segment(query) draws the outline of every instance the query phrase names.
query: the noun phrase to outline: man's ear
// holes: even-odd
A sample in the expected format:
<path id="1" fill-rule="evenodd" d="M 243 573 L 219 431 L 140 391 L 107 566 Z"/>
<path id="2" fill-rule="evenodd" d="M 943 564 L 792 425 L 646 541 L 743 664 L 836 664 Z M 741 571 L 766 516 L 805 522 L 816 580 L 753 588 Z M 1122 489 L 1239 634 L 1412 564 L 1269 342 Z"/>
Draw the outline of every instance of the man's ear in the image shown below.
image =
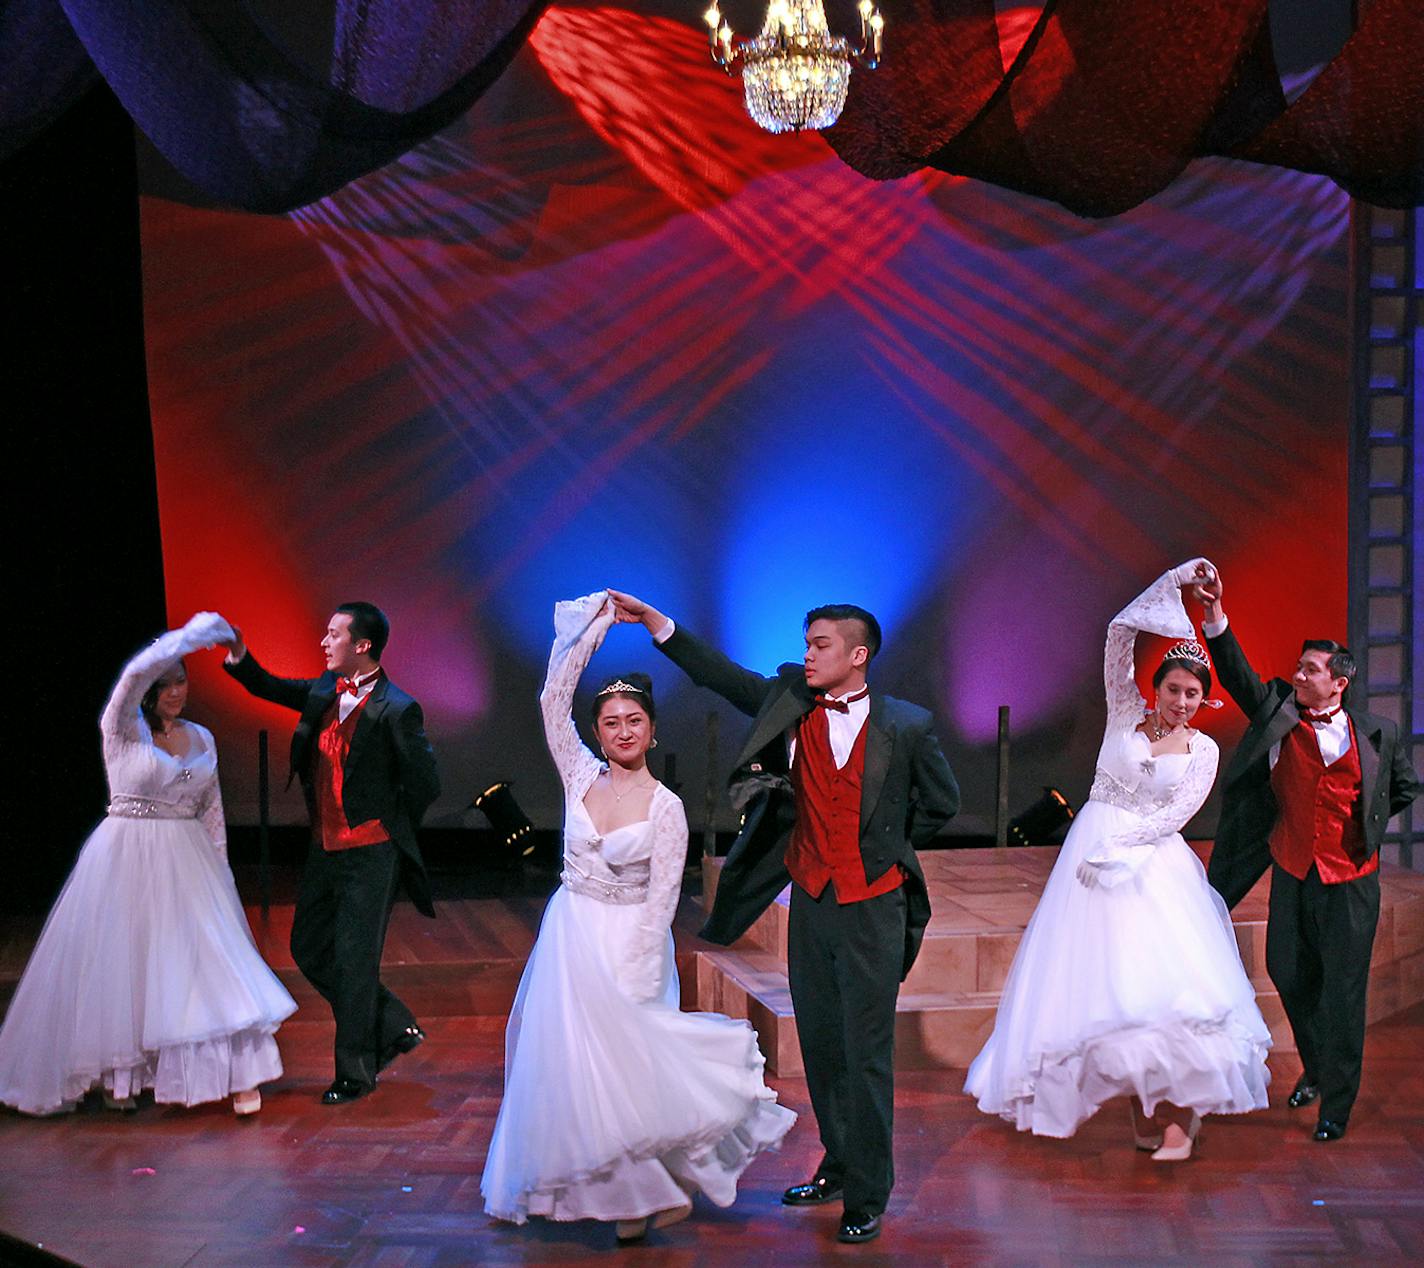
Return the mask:
<path id="1" fill-rule="evenodd" d="M 359 655 L 365 655 L 370 651 L 372 644 L 370 639 L 362 639 L 353 645 L 353 651 Z"/>
<path id="2" fill-rule="evenodd" d="M 862 668 L 868 663 L 869 657 L 869 651 L 868 647 L 862 645 L 853 648 L 851 660 L 852 665 L 857 668 Z"/>

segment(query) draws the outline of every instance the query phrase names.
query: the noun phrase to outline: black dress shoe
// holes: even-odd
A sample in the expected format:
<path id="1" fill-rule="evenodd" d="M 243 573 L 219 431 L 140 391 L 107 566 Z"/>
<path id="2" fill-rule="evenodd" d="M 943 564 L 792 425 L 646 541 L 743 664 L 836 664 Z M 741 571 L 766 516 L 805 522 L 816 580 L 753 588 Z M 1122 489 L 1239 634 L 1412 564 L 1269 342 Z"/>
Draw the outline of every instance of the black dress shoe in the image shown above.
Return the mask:
<path id="1" fill-rule="evenodd" d="M 371 1085 L 364 1084 L 352 1079 L 339 1078 L 321 1095 L 321 1103 L 329 1105 L 343 1104 L 364 1096 L 374 1089 Z"/>
<path id="2" fill-rule="evenodd" d="M 383 1069 L 398 1056 L 409 1053 L 418 1047 L 426 1039 L 426 1034 L 418 1024 L 412 1024 L 403 1030 L 381 1053 L 379 1067 Z"/>
<path id="3" fill-rule="evenodd" d="M 843 1189 L 840 1182 L 824 1176 L 818 1176 L 808 1183 L 793 1186 L 784 1191 L 782 1199 L 783 1204 L 792 1206 L 821 1204 L 841 1197 Z"/>
<path id="4" fill-rule="evenodd" d="M 1311 1083 L 1303 1074 L 1288 1098 L 1287 1104 L 1292 1108 L 1300 1108 L 1310 1105 L 1318 1099 L 1320 1092 L 1318 1084 Z"/>
<path id="5" fill-rule="evenodd" d="M 872 1241 L 880 1235 L 881 1227 L 881 1216 L 848 1211 L 843 1215 L 838 1232 L 838 1241 L 845 1243 L 858 1243 Z"/>
<path id="6" fill-rule="evenodd" d="M 1337 1120 L 1330 1120 L 1321 1118 L 1318 1122 L 1312 1138 L 1316 1141 L 1325 1142 L 1341 1139 L 1345 1134 L 1347 1126 L 1346 1122 Z"/>

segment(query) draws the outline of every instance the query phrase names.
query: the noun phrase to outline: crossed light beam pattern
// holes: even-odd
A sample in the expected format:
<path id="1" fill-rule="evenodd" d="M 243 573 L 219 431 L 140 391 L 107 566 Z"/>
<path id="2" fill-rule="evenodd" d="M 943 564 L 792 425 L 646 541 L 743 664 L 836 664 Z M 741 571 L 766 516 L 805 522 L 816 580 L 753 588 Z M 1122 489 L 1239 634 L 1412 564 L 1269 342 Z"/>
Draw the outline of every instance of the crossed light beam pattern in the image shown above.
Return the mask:
<path id="1" fill-rule="evenodd" d="M 315 639 L 331 605 L 355 594 L 375 598 L 393 613 L 392 674 L 428 705 L 453 809 L 481 778 L 518 775 L 534 816 L 553 823 L 558 803 L 532 706 L 548 645 L 553 600 L 612 584 L 639 591 L 759 670 L 798 656 L 801 613 L 814 603 L 850 598 L 878 611 L 888 635 L 877 677 L 884 688 L 934 706 L 956 759 L 971 778 L 984 767 L 998 704 L 1014 706 L 1025 789 L 1042 778 L 1086 785 L 1101 724 L 1100 642 L 1108 616 L 1165 567 L 1200 551 L 1217 558 L 1229 583 L 1233 619 L 1265 669 L 1285 664 L 1304 632 L 1344 626 L 1346 198 L 1325 179 L 1221 161 L 1200 163 L 1162 197 L 1112 221 L 1088 223 L 1033 199 L 933 172 L 876 184 L 845 168 L 818 135 L 771 138 L 745 118 L 738 86 L 706 59 L 705 36 L 692 26 L 623 9 L 552 7 L 509 72 L 459 125 L 394 164 L 287 218 L 261 218 L 145 203 L 146 308 L 171 615 L 217 606 L 243 625 L 263 660 L 286 672 L 316 672 Z M 684 758 L 678 774 L 697 789 L 707 697 L 685 686 L 637 633 L 616 630 L 598 663 L 657 674 L 664 741 Z M 198 667 L 221 742 L 277 719 Z M 241 819 L 251 788 L 229 761 L 229 803 Z M 1209 722 L 1227 740 L 1239 717 Z"/>

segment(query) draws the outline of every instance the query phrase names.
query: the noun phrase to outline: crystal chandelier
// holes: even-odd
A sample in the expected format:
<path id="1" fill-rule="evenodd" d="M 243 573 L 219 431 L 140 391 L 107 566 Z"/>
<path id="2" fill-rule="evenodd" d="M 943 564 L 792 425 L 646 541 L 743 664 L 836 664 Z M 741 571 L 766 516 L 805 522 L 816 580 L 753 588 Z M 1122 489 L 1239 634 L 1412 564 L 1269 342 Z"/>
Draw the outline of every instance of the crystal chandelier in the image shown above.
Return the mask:
<path id="1" fill-rule="evenodd" d="M 861 34 L 858 46 L 829 32 L 822 0 L 771 0 L 761 32 L 753 39 L 737 39 L 714 1 L 705 14 L 712 58 L 731 75 L 740 60 L 747 111 L 760 126 L 773 133 L 827 128 L 837 121 L 846 100 L 853 59 L 866 69 L 875 69 L 881 57 L 884 19 L 871 0 L 859 0 Z"/>

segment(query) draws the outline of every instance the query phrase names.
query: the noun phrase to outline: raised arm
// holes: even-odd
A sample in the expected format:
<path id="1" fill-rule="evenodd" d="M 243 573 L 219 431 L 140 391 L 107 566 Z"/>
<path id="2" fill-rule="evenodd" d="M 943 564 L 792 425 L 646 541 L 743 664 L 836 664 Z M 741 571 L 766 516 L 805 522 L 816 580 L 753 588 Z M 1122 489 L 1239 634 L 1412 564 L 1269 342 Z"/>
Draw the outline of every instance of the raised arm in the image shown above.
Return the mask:
<path id="1" fill-rule="evenodd" d="M 742 712 L 755 717 L 777 680 L 767 677 L 738 665 L 719 651 L 678 627 L 661 611 L 625 592 L 609 590 L 619 621 L 643 624 L 653 637 L 656 645 L 698 685 L 714 691 Z"/>
<path id="2" fill-rule="evenodd" d="M 1124 830 L 1106 839 L 1079 867 L 1078 877 L 1085 884 L 1112 888 L 1131 878 L 1147 860 L 1158 842 L 1180 831 L 1201 808 L 1212 788 L 1218 768 L 1219 748 L 1208 736 L 1197 734 L 1186 771 L 1165 803 Z"/>
<path id="3" fill-rule="evenodd" d="M 194 615 L 182 628 L 165 633 L 137 655 L 124 667 L 101 714 L 100 725 L 105 751 L 125 743 L 152 742 L 141 714 L 140 704 L 146 691 L 185 655 L 226 642 L 232 637 L 232 629 L 220 615 L 210 612 L 201 612 Z"/>
<path id="4" fill-rule="evenodd" d="M 605 590 L 578 599 L 558 602 L 555 607 L 555 637 L 540 698 L 546 741 L 567 794 L 581 795 L 603 765 L 581 740 L 572 716 L 572 706 L 577 685 L 590 659 L 602 642 L 616 616 Z"/>
<path id="5" fill-rule="evenodd" d="M 1181 587 L 1193 581 L 1205 560 L 1197 558 L 1165 573 L 1114 617 L 1109 625 L 1104 657 L 1104 679 L 1108 713 L 1107 730 L 1112 732 L 1136 726 L 1145 714 L 1146 704 L 1136 686 L 1134 651 L 1137 634 L 1144 631 L 1178 639 L 1194 639 L 1195 630 L 1182 602 Z"/>
<path id="6" fill-rule="evenodd" d="M 241 630 L 233 626 L 231 636 L 227 641 L 228 654 L 223 663 L 224 669 L 250 693 L 260 698 L 297 711 L 304 709 L 308 697 L 319 680 L 314 678 L 282 678 L 272 674 L 259 664 L 246 646 Z"/>
<path id="7" fill-rule="evenodd" d="M 623 985 L 632 998 L 641 1003 L 657 998 L 662 988 L 662 951 L 679 902 L 688 843 L 688 829 L 683 804 L 677 796 L 657 791 L 654 796 L 651 811 L 653 838 L 648 896 L 640 910 L 637 927 L 628 947 L 628 963 L 624 966 Z"/>

